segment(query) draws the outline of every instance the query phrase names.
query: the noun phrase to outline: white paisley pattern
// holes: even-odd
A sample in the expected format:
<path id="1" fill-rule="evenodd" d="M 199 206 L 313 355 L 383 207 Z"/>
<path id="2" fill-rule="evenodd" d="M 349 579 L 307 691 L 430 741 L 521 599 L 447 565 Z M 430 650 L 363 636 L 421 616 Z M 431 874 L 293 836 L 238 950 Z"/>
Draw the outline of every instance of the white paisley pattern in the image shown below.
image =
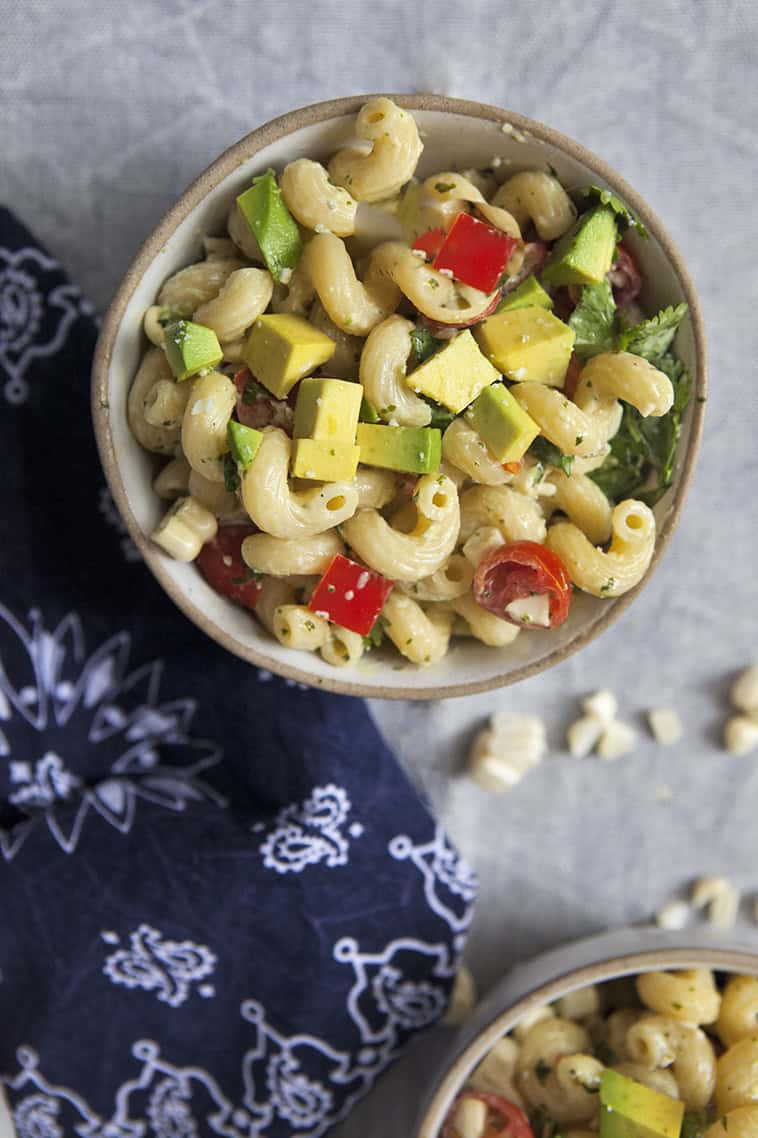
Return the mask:
<path id="1" fill-rule="evenodd" d="M 450 843 L 441 827 L 436 826 L 433 839 L 428 843 L 415 844 L 406 835 L 398 835 L 389 843 L 389 853 L 397 860 L 410 859 L 422 875 L 426 900 L 430 908 L 448 924 L 454 933 L 464 934 L 470 924 L 473 913 L 472 904 L 477 892 L 477 879 L 475 871 L 457 852 Z"/>
<path id="2" fill-rule="evenodd" d="M 72 325 L 79 315 L 92 315 L 92 309 L 74 285 L 59 283 L 60 264 L 37 248 L 26 247 L 15 251 L 0 247 L 0 365 L 10 376 L 3 389 L 7 403 L 18 405 L 27 401 L 30 389 L 25 375 L 34 360 L 54 355 L 65 343 Z M 46 289 L 46 276 L 51 274 L 50 287 Z"/>
<path id="3" fill-rule="evenodd" d="M 175 1009 L 185 1002 L 190 992 L 191 984 L 208 976 L 213 972 L 216 962 L 216 955 L 206 947 L 189 940 L 179 942 L 163 939 L 160 931 L 146 924 L 142 924 L 129 936 L 130 948 L 118 950 L 107 957 L 102 970 L 114 984 L 156 993 L 158 1000 Z M 112 934 L 103 934 L 107 943 L 112 941 Z"/>
<path id="4" fill-rule="evenodd" d="M 19 1072 L 3 1079 L 20 1138 L 148 1138 L 198 1138 L 205 1133 L 230 1138 L 263 1138 L 273 1132 L 298 1134 L 298 1138 L 316 1138 L 343 1119 L 400 1051 L 410 1032 L 431 1023 L 442 1012 L 459 959 L 445 944 L 432 944 L 413 938 L 396 938 L 378 952 L 362 952 L 354 939 L 342 938 L 334 947 L 334 960 L 352 967 L 354 978 L 347 995 L 347 1011 L 355 1030 L 356 1045 L 353 1051 L 338 1051 L 323 1039 L 308 1033 L 283 1034 L 270 1023 L 261 1002 L 247 999 L 241 1007 L 242 1018 L 254 1031 L 252 1043 L 242 1058 L 242 1101 L 238 1103 L 224 1095 L 216 1080 L 203 1067 L 177 1067 L 161 1057 L 157 1043 L 143 1039 L 132 1045 L 131 1054 L 140 1065 L 139 1073 L 116 1088 L 113 1114 L 107 1119 L 96 1114 L 76 1091 L 49 1083 L 40 1071 L 38 1055 L 28 1046 L 18 1049 Z M 132 937 L 132 954 L 109 956 L 110 972 L 123 973 L 127 955 L 142 968 L 145 942 L 149 938 L 151 967 L 158 951 L 163 975 L 148 986 L 154 991 L 169 991 L 159 986 L 177 981 L 176 962 L 181 957 L 184 970 L 191 955 L 190 971 L 216 963 L 213 952 L 192 942 L 177 943 L 162 940 L 158 931 L 142 925 Z M 116 934 L 105 933 L 102 938 L 111 943 Z M 133 986 L 148 987 L 137 977 Z M 136 935 L 141 946 L 135 953 Z M 411 979 L 422 972 L 424 979 Z"/>
<path id="5" fill-rule="evenodd" d="M 19 789 L 9 795 L 9 800 L 12 804 L 21 808 L 48 808 L 58 801 L 65 801 L 80 786 L 80 779 L 65 768 L 60 757 L 53 752 L 48 752 L 41 759 L 34 763 L 19 761 L 11 761 L 9 767 L 11 783 L 20 784 Z"/>
<path id="6" fill-rule="evenodd" d="M 139 799 L 181 812 L 192 802 L 206 800 L 223 807 L 225 800 L 197 776 L 221 760 L 221 751 L 215 743 L 189 734 L 197 703 L 190 698 L 161 703 L 159 695 L 164 663 L 158 659 L 130 671 L 131 637 L 126 631 L 115 634 L 87 655 L 81 619 L 71 612 L 53 630 L 46 630 L 39 611 L 31 611 L 27 628 L 0 603 L 0 755 L 11 760 L 0 769 L 1 794 L 13 813 L 0 827 L 0 850 L 7 861 L 15 857 L 34 828 L 44 826 L 66 854 L 75 851 L 87 816 L 92 812 L 124 834 L 130 832 Z M 90 783 L 86 766 L 88 752 L 94 764 Z"/>
<path id="7" fill-rule="evenodd" d="M 329 868 L 347 865 L 349 844 L 341 830 L 349 815 L 351 804 L 345 790 L 332 784 L 314 788 L 310 797 L 300 804 L 292 804 L 281 810 L 276 817 L 273 830 L 260 847 L 264 865 L 281 874 L 302 872 L 308 866 L 322 862 Z M 353 837 L 361 836 L 362 828 L 354 823 L 348 831 Z"/>

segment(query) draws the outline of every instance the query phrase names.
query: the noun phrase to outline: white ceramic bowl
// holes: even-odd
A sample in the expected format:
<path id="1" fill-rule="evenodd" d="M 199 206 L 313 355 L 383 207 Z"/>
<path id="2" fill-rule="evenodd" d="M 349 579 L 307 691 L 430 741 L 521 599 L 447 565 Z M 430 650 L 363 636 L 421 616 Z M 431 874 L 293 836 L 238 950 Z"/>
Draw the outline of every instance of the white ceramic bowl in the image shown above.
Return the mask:
<path id="1" fill-rule="evenodd" d="M 488 995 L 458 1035 L 421 1109 L 414 1138 L 439 1138 L 440 1128 L 456 1096 L 473 1070 L 498 1040 L 532 1010 L 588 985 L 648 971 L 668 969 L 703 968 L 735 973 L 758 974 L 758 938 L 744 945 L 706 928 L 673 932 L 650 928 L 627 928 L 577 942 L 543 954 L 512 969 Z"/>
<path id="2" fill-rule="evenodd" d="M 396 654 L 371 653 L 355 667 L 336 669 L 314 654 L 302 654 L 277 644 L 251 617 L 213 592 L 193 566 L 175 562 L 145 539 L 165 508 L 150 489 L 156 462 L 131 437 L 126 418 L 126 394 L 145 346 L 141 318 L 169 274 L 200 258 L 202 235 L 222 233 L 231 200 L 259 173 L 303 155 L 325 160 L 349 137 L 355 114 L 370 95 L 317 104 L 292 112 L 252 132 L 215 161 L 183 195 L 144 244 L 125 277 L 106 316 L 95 358 L 93 380 L 93 415 L 100 453 L 113 496 L 139 552 L 168 594 L 189 618 L 226 648 L 254 664 L 299 681 L 330 690 L 375 697 L 421 699 L 463 695 L 510 684 L 551 666 L 591 641 L 617 617 L 644 585 L 611 602 L 578 594 L 566 623 L 553 633 L 522 635 L 510 649 L 491 649 L 473 640 L 457 641 L 442 661 L 425 669 L 399 665 Z M 646 280 L 643 302 L 650 310 L 686 300 L 691 314 L 678 335 L 677 348 L 695 378 L 696 392 L 684 427 L 676 483 L 656 508 L 659 531 L 654 566 L 676 523 L 693 467 L 700 433 L 706 382 L 704 339 L 696 294 L 678 253 L 654 213 L 618 175 L 583 147 L 532 119 L 482 104 L 434 96 L 390 96 L 414 112 L 425 143 L 419 169 L 422 176 L 440 169 L 487 166 L 496 155 L 518 168 L 553 168 L 567 187 L 599 182 L 617 191 L 641 217 L 650 232 L 650 241 L 632 241 Z"/>

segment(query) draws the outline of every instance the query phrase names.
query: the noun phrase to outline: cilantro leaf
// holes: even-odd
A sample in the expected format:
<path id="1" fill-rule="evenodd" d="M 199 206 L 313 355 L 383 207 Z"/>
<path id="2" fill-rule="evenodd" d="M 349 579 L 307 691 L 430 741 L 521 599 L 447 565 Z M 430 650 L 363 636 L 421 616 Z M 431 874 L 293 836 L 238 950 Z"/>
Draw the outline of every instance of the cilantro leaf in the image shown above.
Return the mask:
<path id="1" fill-rule="evenodd" d="M 564 454 L 544 436 L 538 436 L 529 448 L 530 453 L 543 465 L 550 465 L 560 468 L 566 475 L 570 476 L 573 464 L 573 456 Z"/>
<path id="2" fill-rule="evenodd" d="M 645 359 L 668 376 L 674 389 L 674 400 L 671 410 L 664 416 L 643 418 L 632 406 L 625 406 L 621 427 L 610 444 L 610 452 L 603 464 L 589 475 L 610 498 L 617 501 L 628 496 L 637 497 L 652 507 L 672 484 L 678 444 L 681 435 L 683 414 L 692 396 L 692 379 L 684 364 L 670 350 L 677 329 L 688 310 L 686 303 L 665 308 L 654 316 L 632 327 L 622 329 L 618 335 L 617 349 L 628 351 Z"/>
<path id="3" fill-rule="evenodd" d="M 181 313 L 177 310 L 170 307 L 163 307 L 158 314 L 158 323 L 165 329 L 169 324 L 174 323 L 181 318 Z"/>
<path id="4" fill-rule="evenodd" d="M 428 425 L 434 428 L 438 428 L 444 431 L 456 416 L 453 412 L 430 399 L 421 396 L 431 407 L 431 418 Z"/>
<path id="5" fill-rule="evenodd" d="M 681 1134 L 681 1138 L 701 1138 L 714 1122 L 714 1111 L 705 1108 L 701 1110 L 693 1109 L 685 1111 L 682 1123 Z"/>
<path id="6" fill-rule="evenodd" d="M 597 283 L 584 285 L 581 290 L 579 302 L 567 322 L 576 334 L 574 350 L 580 358 L 585 359 L 600 353 L 614 350 L 618 333 L 616 308 L 611 287 L 607 279 Z"/>
<path id="7" fill-rule="evenodd" d="M 246 380 L 242 395 L 242 402 L 246 405 L 252 405 L 261 397 L 266 397 L 271 398 L 271 394 L 259 383 L 251 377 Z"/>
<path id="8" fill-rule="evenodd" d="M 237 464 L 230 451 L 224 455 L 223 468 L 225 489 L 229 492 L 236 492 L 240 487 L 240 478 Z"/>
<path id="9" fill-rule="evenodd" d="M 672 411 L 682 413 L 691 399 L 693 388 L 692 378 L 682 361 L 676 357 L 670 352 L 666 352 L 655 360 L 655 366 L 666 374 L 672 383 L 674 390 L 674 399 Z"/>
<path id="10" fill-rule="evenodd" d="M 444 341 L 437 338 L 425 327 L 417 327 L 411 330 L 410 334 L 415 360 L 415 367 L 424 362 L 432 355 L 443 346 Z"/>
<path id="11" fill-rule="evenodd" d="M 618 224 L 622 231 L 629 229 L 635 229 L 642 238 L 647 239 L 649 235 L 644 225 L 628 206 L 611 190 L 594 185 L 581 188 L 580 193 L 582 197 L 609 207 L 616 215 Z"/>
<path id="12" fill-rule="evenodd" d="M 385 635 L 385 620 L 380 614 L 368 635 L 363 636 L 363 640 L 366 651 L 371 651 L 372 648 L 379 647 L 383 642 Z"/>
<path id="13" fill-rule="evenodd" d="M 628 496 L 636 497 L 652 507 L 672 484 L 678 443 L 681 435 L 683 414 L 692 396 L 692 379 L 684 364 L 667 351 L 649 362 L 668 375 L 674 389 L 674 401 L 671 409 L 665 416 L 643 418 L 632 406 L 626 405 L 620 429 L 610 444 L 610 453 L 601 467 L 590 473 L 590 477 L 601 487 L 608 497 L 617 501 Z"/>
<path id="14" fill-rule="evenodd" d="M 362 398 L 359 415 L 359 421 L 365 423 L 376 424 L 380 422 L 380 417 L 376 410 L 370 402 L 364 397 Z"/>
<path id="15" fill-rule="evenodd" d="M 670 347 L 680 323 L 689 310 L 686 302 L 678 305 L 665 308 L 651 318 L 623 331 L 619 339 L 619 349 L 641 356 L 651 362 L 666 353 Z"/>

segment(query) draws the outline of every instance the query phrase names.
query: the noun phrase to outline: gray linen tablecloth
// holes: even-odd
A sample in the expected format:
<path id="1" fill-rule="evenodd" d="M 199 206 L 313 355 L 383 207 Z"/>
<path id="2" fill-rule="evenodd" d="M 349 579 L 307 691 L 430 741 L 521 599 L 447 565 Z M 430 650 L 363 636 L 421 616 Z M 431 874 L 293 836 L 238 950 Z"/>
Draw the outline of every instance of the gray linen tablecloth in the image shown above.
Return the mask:
<path id="1" fill-rule="evenodd" d="M 429 705 L 373 704 L 384 734 L 429 794 L 449 830 L 478 869 L 483 883 L 468 959 L 482 989 L 512 962 L 547 946 L 604 928 L 647 919 L 661 903 L 703 873 L 726 873 L 749 894 L 758 887 L 755 851 L 758 761 L 728 757 L 719 747 L 729 679 L 758 653 L 756 491 L 758 487 L 758 352 L 756 224 L 758 7 L 749 0 L 661 0 L 641 3 L 511 0 L 416 6 L 394 0 L 258 2 L 0 0 L 2 144 L 0 195 L 63 262 L 97 307 L 104 307 L 141 240 L 185 185 L 222 149 L 256 125 L 294 106 L 354 92 L 434 90 L 491 102 L 532 115 L 579 139 L 614 165 L 658 211 L 685 255 L 701 292 L 710 340 L 710 393 L 704 449 L 685 517 L 650 585 L 616 627 L 582 653 L 551 672 L 505 692 Z M 465 745 L 486 715 L 496 708 L 537 711 L 547 720 L 552 754 L 517 790 L 501 800 L 488 797 L 461 775 Z M 619 694 L 624 717 L 641 728 L 637 751 L 616 764 L 571 760 L 563 751 L 564 732 L 581 694 L 607 684 Z M 367 1138 L 406 1133 L 421 1078 L 445 1040 L 443 1031 L 393 1070 L 339 1133 Z M 687 730 L 677 747 L 661 749 L 647 738 L 641 712 L 662 703 L 678 707 Z M 661 786 L 671 788 L 671 801 L 658 801 Z"/>

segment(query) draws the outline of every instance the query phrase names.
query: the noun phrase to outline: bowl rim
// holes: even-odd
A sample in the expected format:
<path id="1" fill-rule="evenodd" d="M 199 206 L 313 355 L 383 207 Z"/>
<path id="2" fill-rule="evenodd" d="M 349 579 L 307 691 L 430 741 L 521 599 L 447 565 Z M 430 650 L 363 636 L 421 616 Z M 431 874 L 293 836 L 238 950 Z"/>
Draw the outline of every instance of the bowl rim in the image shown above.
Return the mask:
<path id="1" fill-rule="evenodd" d="M 670 969 L 701 968 L 738 974 L 758 974 L 758 952 L 744 946 L 731 946 L 690 929 L 691 942 L 688 946 L 677 938 L 665 947 L 653 944 L 628 951 L 617 949 L 604 958 L 585 962 L 573 967 L 560 966 L 541 983 L 528 985 L 525 993 L 485 1017 L 485 1021 L 446 1065 L 423 1104 L 422 1111 L 414 1126 L 414 1138 L 438 1138 L 442 1122 L 469 1073 L 499 1039 L 531 1011 L 564 995 L 590 985 L 645 972 Z M 523 967 L 538 966 L 543 958 L 547 961 L 618 939 L 617 931 L 570 943 L 524 962 Z M 523 966 L 517 965 L 484 1000 L 483 1009 L 489 1011 L 493 995 L 497 997 L 499 987 Z M 635 931 L 630 928 L 620 933 Z"/>
<path id="2" fill-rule="evenodd" d="M 130 535 L 147 566 L 174 604 L 203 632 L 236 656 L 285 678 L 335 693 L 381 699 L 428 700 L 466 696 L 512 685 L 561 663 L 596 638 L 620 617 L 650 579 L 678 523 L 693 476 L 701 441 L 707 388 L 707 354 L 703 318 L 695 286 L 679 250 L 651 207 L 615 170 L 580 143 L 533 118 L 488 104 L 436 94 L 385 94 L 406 110 L 450 113 L 511 126 L 516 130 L 563 151 L 611 186 L 629 204 L 655 238 L 673 270 L 688 306 L 694 341 L 695 369 L 689 436 L 667 514 L 657 534 L 652 561 L 642 581 L 628 593 L 611 601 L 604 612 L 571 640 L 538 659 L 504 674 L 498 672 L 486 678 L 414 688 L 406 671 L 399 673 L 397 686 L 375 685 L 329 676 L 313 676 L 307 669 L 276 660 L 254 646 L 244 646 L 219 626 L 176 585 L 164 567 L 163 554 L 148 541 L 133 514 L 120 473 L 111 431 L 108 385 L 112 356 L 127 305 L 145 272 L 176 229 L 221 181 L 262 149 L 299 129 L 358 112 L 366 101 L 382 96 L 374 94 L 355 95 L 311 104 L 283 114 L 253 130 L 223 152 L 189 186 L 143 242 L 123 278 L 106 313 L 95 350 L 92 369 L 91 410 L 97 446 L 109 489 Z"/>

